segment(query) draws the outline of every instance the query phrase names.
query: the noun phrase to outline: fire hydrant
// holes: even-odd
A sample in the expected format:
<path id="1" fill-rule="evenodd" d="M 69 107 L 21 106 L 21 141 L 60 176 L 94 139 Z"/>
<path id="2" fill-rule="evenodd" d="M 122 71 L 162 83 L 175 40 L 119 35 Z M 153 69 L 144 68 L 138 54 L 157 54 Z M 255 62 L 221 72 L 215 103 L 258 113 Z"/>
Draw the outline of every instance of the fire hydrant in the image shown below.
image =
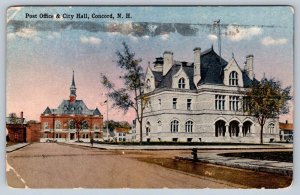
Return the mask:
<path id="1" fill-rule="evenodd" d="M 193 160 L 194 162 L 198 161 L 197 152 L 197 148 L 193 148 L 191 153 L 193 156 Z"/>

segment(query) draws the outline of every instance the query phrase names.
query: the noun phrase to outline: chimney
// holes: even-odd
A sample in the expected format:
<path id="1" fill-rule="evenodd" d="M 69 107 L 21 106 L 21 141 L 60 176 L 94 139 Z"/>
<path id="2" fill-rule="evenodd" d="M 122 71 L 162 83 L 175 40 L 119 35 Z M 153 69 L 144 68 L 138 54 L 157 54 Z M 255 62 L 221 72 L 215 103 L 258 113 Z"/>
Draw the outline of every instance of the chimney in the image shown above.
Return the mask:
<path id="1" fill-rule="evenodd" d="M 193 80 L 196 87 L 197 87 L 198 82 L 201 80 L 201 49 L 200 47 L 196 47 L 193 51 L 194 51 L 194 78 Z"/>
<path id="2" fill-rule="evenodd" d="M 22 110 L 20 113 L 20 116 L 22 124 L 24 123 L 23 112 Z"/>
<path id="3" fill-rule="evenodd" d="M 169 51 L 165 51 L 163 54 L 163 60 L 164 58 L 163 65 L 163 76 L 165 76 L 171 68 L 173 64 L 173 53 Z"/>
<path id="4" fill-rule="evenodd" d="M 246 58 L 245 66 L 244 68 L 246 73 L 251 80 L 253 80 L 254 76 L 253 71 L 253 55 L 251 54 L 249 55 L 247 55 Z"/>

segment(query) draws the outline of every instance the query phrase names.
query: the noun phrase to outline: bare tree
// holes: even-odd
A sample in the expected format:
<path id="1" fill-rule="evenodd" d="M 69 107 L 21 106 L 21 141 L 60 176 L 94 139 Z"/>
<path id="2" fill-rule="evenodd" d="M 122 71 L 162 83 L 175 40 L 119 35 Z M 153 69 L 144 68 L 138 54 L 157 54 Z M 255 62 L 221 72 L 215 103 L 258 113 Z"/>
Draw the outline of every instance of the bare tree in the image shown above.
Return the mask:
<path id="1" fill-rule="evenodd" d="M 123 41 L 123 50 L 121 51 L 118 50 L 116 53 L 117 57 L 117 66 L 123 70 L 123 74 L 118 78 L 122 79 L 125 87 L 123 88 L 116 89 L 113 83 L 109 80 L 107 76 L 103 75 L 101 77 L 101 82 L 107 89 L 111 91 L 108 95 L 113 101 L 113 106 L 124 111 L 125 113 L 131 108 L 135 109 L 137 120 L 140 125 L 140 143 L 142 143 L 142 133 L 143 115 L 145 107 L 148 101 L 148 97 L 144 93 L 143 89 L 144 83 L 143 79 L 144 77 L 144 73 L 143 69 L 140 64 L 142 60 L 135 58 L 135 53 L 131 52 L 127 44 Z"/>

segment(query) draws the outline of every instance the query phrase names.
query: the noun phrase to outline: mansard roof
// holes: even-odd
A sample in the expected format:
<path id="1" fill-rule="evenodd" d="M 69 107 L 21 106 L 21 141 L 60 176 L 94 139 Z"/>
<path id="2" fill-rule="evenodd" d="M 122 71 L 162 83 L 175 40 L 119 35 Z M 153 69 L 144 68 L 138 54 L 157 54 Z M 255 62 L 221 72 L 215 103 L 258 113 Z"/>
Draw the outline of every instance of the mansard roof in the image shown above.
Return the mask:
<path id="1" fill-rule="evenodd" d="M 48 106 L 46 109 L 42 114 L 44 115 L 49 114 L 57 114 L 61 115 L 65 114 L 66 115 L 70 114 L 85 115 L 93 115 L 93 116 L 97 115 L 101 115 L 101 114 L 98 108 L 94 109 L 88 109 L 84 102 L 81 100 L 75 100 L 75 102 L 72 102 L 68 100 L 63 100 L 61 104 L 59 105 L 57 109 L 50 109 Z"/>
<path id="2" fill-rule="evenodd" d="M 202 52 L 201 53 L 201 79 L 198 84 L 213 84 L 224 85 L 223 81 L 224 69 L 227 66 L 228 62 L 222 58 L 220 62 L 220 56 L 214 51 L 213 47 L 212 47 Z M 194 71 L 194 63 L 189 63 L 182 61 L 174 61 L 173 65 L 165 76 L 162 75 L 162 72 L 152 71 L 154 75 L 155 79 L 156 88 L 172 88 L 172 78 L 179 70 L 181 66 L 189 78 L 190 89 L 192 90 L 197 89 L 193 81 Z M 242 71 L 244 83 L 244 86 L 247 87 L 251 85 L 252 81 L 247 75 L 244 71 Z M 256 81 L 256 79 L 253 80 Z"/>

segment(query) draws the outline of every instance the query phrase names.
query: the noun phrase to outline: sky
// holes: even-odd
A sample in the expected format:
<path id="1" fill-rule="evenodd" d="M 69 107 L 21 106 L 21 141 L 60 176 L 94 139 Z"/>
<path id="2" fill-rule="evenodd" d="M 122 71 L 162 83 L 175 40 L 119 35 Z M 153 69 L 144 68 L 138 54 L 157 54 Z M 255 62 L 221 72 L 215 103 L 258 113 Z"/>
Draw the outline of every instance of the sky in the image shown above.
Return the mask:
<path id="1" fill-rule="evenodd" d="M 72 72 L 74 69 L 77 92 L 77 99 L 83 99 L 89 109 L 99 108 L 106 120 L 106 91 L 100 82 L 100 75 L 105 74 L 119 86 L 123 85 L 118 77 L 123 74 L 116 64 L 116 51 L 122 49 L 122 44 L 124 40 L 135 53 L 137 58 L 141 58 L 144 69 L 165 51 L 173 51 L 175 60 L 193 62 L 193 48 L 200 47 L 204 50 L 213 46 L 218 53 L 218 41 L 217 32 L 212 23 L 220 18 L 222 57 L 228 61 L 234 56 L 241 69 L 248 54 L 254 54 L 254 70 L 255 76 L 259 81 L 265 73 L 266 78 L 273 77 L 282 82 L 283 87 L 292 86 L 293 92 L 293 35 L 294 31 L 293 8 L 286 6 L 214 6 L 185 6 L 181 7 L 171 6 L 150 6 L 142 7 L 126 6 L 120 7 L 104 6 L 100 7 L 94 6 L 83 7 L 79 6 L 42 6 L 12 7 L 7 10 L 7 21 L 6 96 L 6 114 L 14 112 L 18 114 L 22 111 L 27 120 L 39 120 L 40 114 L 48 107 L 56 109 L 63 99 L 68 99 L 72 76 Z M 131 122 L 136 117 L 133 109 L 126 113 L 115 109 L 109 109 L 109 119 L 120 121 L 125 120 Z M 290 103 L 290 114 L 280 116 L 280 121 L 293 121 L 293 102 Z M 115 18 L 92 18 L 101 15 L 111 15 Z M 76 18 L 76 14 L 87 14 L 88 18 Z M 126 13 L 130 13 L 130 18 L 126 18 Z M 117 18 L 118 13 L 124 18 Z"/>

